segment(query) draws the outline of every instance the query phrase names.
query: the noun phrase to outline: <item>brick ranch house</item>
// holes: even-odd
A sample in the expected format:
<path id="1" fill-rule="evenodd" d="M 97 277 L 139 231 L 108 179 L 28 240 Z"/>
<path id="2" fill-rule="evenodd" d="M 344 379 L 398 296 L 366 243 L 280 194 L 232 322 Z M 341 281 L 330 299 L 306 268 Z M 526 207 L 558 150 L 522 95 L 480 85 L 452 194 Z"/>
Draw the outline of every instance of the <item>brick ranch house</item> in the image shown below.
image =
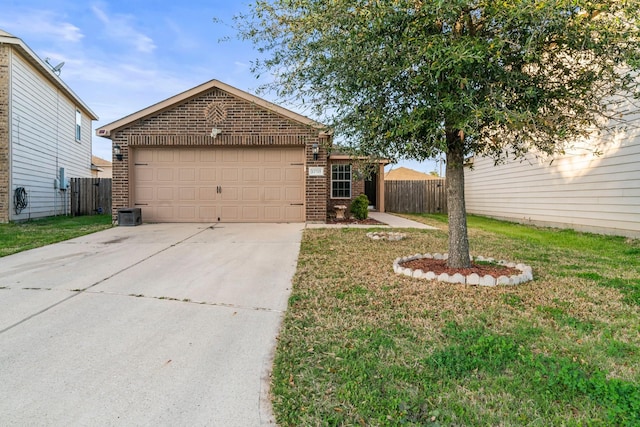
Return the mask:
<path id="1" fill-rule="evenodd" d="M 366 192 L 379 211 L 384 211 L 384 164 L 375 164 L 376 172 L 366 181 L 358 170 L 358 162 L 345 155 L 332 154 L 332 136 L 322 124 L 216 80 L 212 80 L 97 129 L 95 134 L 113 140 L 113 218 L 117 218 L 118 210 L 124 208 L 140 208 L 143 222 L 325 222 L 335 205 L 349 205 L 355 197 Z"/>

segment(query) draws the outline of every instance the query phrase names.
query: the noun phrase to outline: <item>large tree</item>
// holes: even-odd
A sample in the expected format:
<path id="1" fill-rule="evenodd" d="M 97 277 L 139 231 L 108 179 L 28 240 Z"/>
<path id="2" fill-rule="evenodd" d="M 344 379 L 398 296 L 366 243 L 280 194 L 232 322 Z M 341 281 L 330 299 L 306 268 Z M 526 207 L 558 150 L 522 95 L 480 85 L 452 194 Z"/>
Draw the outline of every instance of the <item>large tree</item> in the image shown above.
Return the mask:
<path id="1" fill-rule="evenodd" d="M 497 159 L 522 156 L 530 151 L 552 154 L 561 151 L 566 144 L 610 126 L 615 110 L 610 105 L 622 96 L 637 95 L 640 40 L 638 26 L 639 0 L 549 0 L 545 1 L 525 0 L 255 0 L 247 14 L 235 18 L 240 37 L 252 41 L 265 58 L 254 63 L 254 73 L 271 73 L 274 78 L 267 88 L 274 90 L 280 98 L 302 100 L 348 141 L 368 155 L 397 159 L 404 158 L 423 160 L 445 153 L 449 218 L 449 266 L 469 267 L 469 254 L 464 197 L 464 158 L 470 154 L 489 155 Z"/>

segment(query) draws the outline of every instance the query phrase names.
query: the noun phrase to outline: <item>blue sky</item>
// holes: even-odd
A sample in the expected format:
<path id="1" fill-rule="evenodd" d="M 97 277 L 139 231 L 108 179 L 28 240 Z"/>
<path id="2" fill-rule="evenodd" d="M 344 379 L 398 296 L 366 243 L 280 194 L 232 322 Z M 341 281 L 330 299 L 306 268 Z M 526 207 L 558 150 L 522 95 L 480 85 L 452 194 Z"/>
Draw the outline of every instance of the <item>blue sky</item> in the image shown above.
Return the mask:
<path id="1" fill-rule="evenodd" d="M 60 76 L 101 119 L 94 123 L 94 129 L 212 79 L 217 79 L 252 94 L 263 81 L 255 78 L 250 71 L 251 62 L 259 56 L 250 43 L 236 40 L 232 17 L 247 10 L 249 3 L 245 1 L 191 0 L 185 2 L 137 0 L 122 1 L 32 0 L 2 0 L 0 8 L 0 28 L 20 38 L 42 59 L 49 58 L 52 65 L 65 62 Z M 93 154 L 111 160 L 110 141 L 93 135 Z M 405 166 L 424 172 L 436 169 L 435 161 L 422 163 L 403 161 L 396 166 Z M 294 106 L 282 105 L 302 114 L 307 114 Z M 264 98 L 277 103 L 270 95 L 260 94 Z"/>

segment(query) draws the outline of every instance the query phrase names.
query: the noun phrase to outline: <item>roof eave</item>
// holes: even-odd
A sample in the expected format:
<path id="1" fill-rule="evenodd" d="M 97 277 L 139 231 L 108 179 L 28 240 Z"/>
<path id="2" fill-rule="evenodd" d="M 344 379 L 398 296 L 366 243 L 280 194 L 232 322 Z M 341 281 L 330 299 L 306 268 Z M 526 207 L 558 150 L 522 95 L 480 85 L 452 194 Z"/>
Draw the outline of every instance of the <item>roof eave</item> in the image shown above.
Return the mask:
<path id="1" fill-rule="evenodd" d="M 346 154 L 330 154 L 329 156 L 329 160 L 372 160 L 372 158 L 367 156 L 353 156 Z M 390 160 L 386 159 L 373 159 L 377 163 L 381 164 L 385 164 L 385 165 L 390 163 Z"/>
<path id="2" fill-rule="evenodd" d="M 5 32 L 0 35 L 0 44 L 8 44 L 13 46 L 26 58 L 28 62 L 44 75 L 54 86 L 63 92 L 77 104 L 79 108 L 83 110 L 92 120 L 99 120 L 98 116 L 86 105 L 60 77 L 54 73 L 52 69 L 43 61 L 19 38 Z"/>

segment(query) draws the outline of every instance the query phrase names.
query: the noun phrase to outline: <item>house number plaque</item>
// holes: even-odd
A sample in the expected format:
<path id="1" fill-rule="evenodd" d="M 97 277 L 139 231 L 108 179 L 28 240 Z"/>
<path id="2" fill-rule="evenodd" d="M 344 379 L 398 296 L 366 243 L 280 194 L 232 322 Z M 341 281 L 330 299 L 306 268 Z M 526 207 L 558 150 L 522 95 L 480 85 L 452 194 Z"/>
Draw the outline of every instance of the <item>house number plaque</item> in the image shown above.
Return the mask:
<path id="1" fill-rule="evenodd" d="M 324 167 L 310 167 L 308 168 L 309 172 L 309 176 L 324 176 Z"/>

